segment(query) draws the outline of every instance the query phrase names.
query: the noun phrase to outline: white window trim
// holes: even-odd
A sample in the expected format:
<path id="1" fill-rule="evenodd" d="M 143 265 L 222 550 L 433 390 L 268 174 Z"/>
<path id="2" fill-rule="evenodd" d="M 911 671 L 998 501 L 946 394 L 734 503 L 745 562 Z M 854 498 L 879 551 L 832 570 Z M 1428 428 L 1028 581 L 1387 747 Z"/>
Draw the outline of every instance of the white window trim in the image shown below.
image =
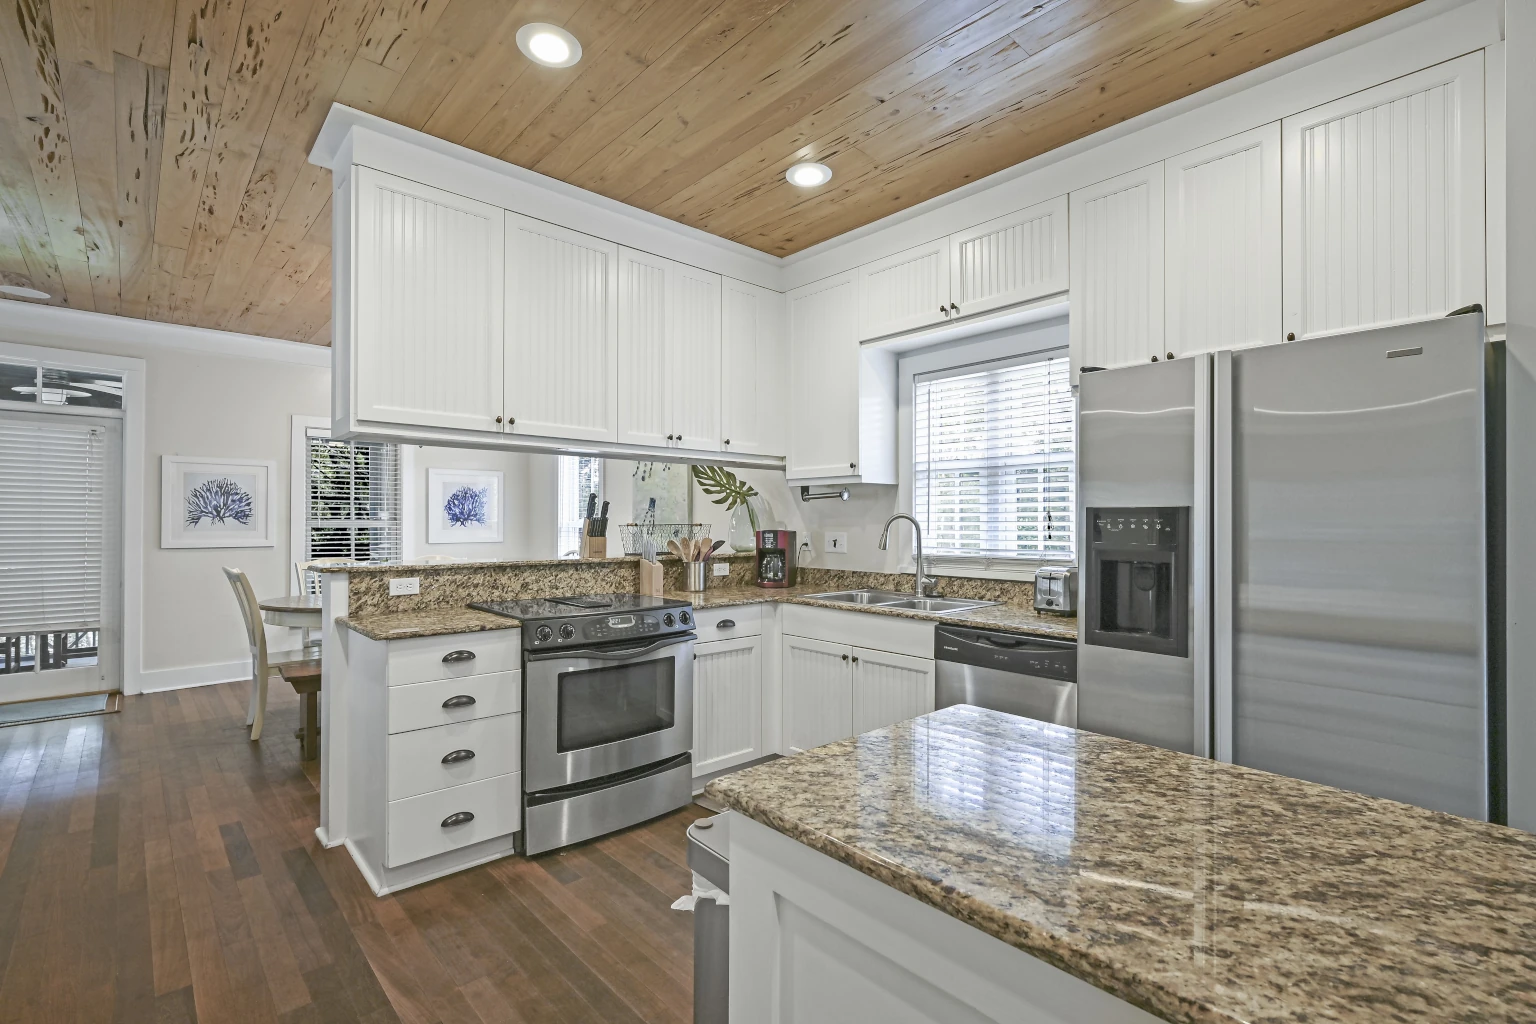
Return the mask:
<path id="1" fill-rule="evenodd" d="M 311 429 L 323 429 L 329 432 L 333 424 L 328 417 L 291 415 L 290 484 L 290 546 L 288 592 L 295 593 L 298 585 L 293 573 L 293 566 L 306 560 L 308 479 L 308 445 L 307 432 Z"/>
<path id="2" fill-rule="evenodd" d="M 121 609 L 121 689 L 124 694 L 143 693 L 143 589 L 146 416 L 146 361 L 140 358 L 116 356 L 0 341 L 0 359 L 44 363 L 55 368 L 108 371 L 123 377 L 123 470 L 121 527 L 122 579 Z M 110 415 L 114 410 L 81 408 L 78 414 Z M 34 412 L 39 406 L 24 404 Z M 6 306 L 27 304 L 6 302 Z"/>
<path id="3" fill-rule="evenodd" d="M 905 353 L 898 361 L 898 510 L 914 515 L 914 380 L 919 375 L 980 364 L 1059 351 L 1064 356 L 1068 342 L 1067 317 L 1058 318 L 1005 329 L 960 341 L 946 343 Z M 1051 563 L 1020 560 L 1017 567 L 983 567 L 967 564 L 962 560 L 938 557 L 926 559 L 925 571 L 930 575 L 1033 581 L 1037 569 Z M 916 571 L 913 551 L 903 549 L 897 569 L 900 573 Z"/>

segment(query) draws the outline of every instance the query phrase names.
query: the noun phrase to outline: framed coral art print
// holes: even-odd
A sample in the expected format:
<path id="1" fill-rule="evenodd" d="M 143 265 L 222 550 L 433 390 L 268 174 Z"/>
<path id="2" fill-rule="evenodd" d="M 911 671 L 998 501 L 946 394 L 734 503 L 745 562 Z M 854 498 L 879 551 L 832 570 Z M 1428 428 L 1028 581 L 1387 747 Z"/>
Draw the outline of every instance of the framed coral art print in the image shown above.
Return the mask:
<path id="1" fill-rule="evenodd" d="M 429 468 L 427 492 L 427 544 L 502 543 L 504 534 L 502 508 L 503 472 Z"/>
<path id="2" fill-rule="evenodd" d="M 162 492 L 162 548 L 274 547 L 274 495 L 272 486 L 276 470 L 275 461 L 193 457 L 165 455 L 161 458 Z"/>

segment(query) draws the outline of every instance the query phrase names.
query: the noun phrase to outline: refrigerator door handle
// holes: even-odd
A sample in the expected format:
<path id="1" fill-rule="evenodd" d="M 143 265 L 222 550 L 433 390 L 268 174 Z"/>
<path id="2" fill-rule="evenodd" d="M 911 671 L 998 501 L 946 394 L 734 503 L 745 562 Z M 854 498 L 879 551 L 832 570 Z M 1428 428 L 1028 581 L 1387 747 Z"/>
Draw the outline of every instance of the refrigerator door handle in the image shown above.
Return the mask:
<path id="1" fill-rule="evenodd" d="M 1211 574 L 1209 615 L 1211 679 L 1211 722 L 1215 760 L 1234 762 L 1234 667 L 1233 652 L 1235 596 L 1233 558 L 1233 423 L 1233 352 L 1217 351 L 1212 364 L 1210 453 L 1211 563 L 1216 569 Z"/>
<path id="2" fill-rule="evenodd" d="M 1196 356 L 1194 386 L 1195 402 L 1193 432 L 1193 502 L 1190 515 L 1191 556 L 1189 560 L 1190 584 L 1190 651 L 1193 674 L 1193 754 L 1203 757 L 1212 757 L 1211 585 L 1212 577 L 1212 498 L 1213 356 Z"/>

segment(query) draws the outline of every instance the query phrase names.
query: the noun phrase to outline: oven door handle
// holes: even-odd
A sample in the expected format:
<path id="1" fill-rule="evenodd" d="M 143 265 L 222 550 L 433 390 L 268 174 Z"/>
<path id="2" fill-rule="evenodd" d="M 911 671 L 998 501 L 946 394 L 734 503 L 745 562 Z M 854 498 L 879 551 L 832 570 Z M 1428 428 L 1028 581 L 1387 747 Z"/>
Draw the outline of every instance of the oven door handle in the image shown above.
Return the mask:
<path id="1" fill-rule="evenodd" d="M 552 650 L 526 656 L 528 661 L 539 661 L 569 659 L 613 660 L 627 660 L 661 650 L 665 648 L 694 640 L 696 635 L 689 633 L 665 638 L 642 647 L 618 648 L 571 648 Z"/>

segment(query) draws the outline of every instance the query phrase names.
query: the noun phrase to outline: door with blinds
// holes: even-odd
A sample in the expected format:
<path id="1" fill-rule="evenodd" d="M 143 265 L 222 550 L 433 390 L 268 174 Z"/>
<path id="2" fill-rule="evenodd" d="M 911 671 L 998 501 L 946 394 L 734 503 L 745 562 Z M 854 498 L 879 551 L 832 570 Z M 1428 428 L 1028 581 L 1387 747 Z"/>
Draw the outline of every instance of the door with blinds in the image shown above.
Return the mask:
<path id="1" fill-rule="evenodd" d="M 1066 352 L 920 374 L 914 378 L 914 514 L 922 524 L 925 551 L 932 571 L 947 567 L 998 571 L 1021 570 L 1032 565 L 1074 559 L 1075 457 L 1075 407 Z"/>
<path id="2" fill-rule="evenodd" d="M 121 688 L 121 421 L 116 419 L 0 411 L 0 703 L 115 690 Z"/>

